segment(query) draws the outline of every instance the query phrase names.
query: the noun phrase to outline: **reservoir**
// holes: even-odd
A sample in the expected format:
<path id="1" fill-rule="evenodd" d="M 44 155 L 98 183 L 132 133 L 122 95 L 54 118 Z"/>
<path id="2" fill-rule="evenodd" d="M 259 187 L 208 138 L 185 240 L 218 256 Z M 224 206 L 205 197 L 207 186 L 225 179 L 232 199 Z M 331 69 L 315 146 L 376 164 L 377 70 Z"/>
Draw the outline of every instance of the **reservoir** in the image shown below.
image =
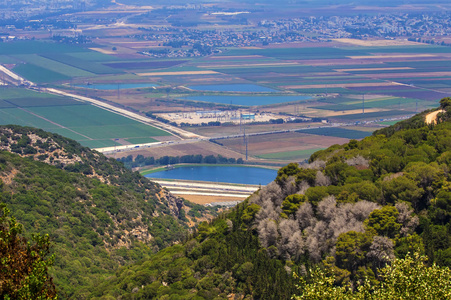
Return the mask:
<path id="1" fill-rule="evenodd" d="M 163 179 L 185 180 L 200 181 L 215 182 L 230 183 L 245 184 L 260 185 L 258 184 L 266 185 L 275 179 L 277 175 L 277 170 L 254 167 L 234 166 L 212 166 L 183 166 L 163 171 L 153 173 L 145 175 L 145 177 Z"/>
<path id="2" fill-rule="evenodd" d="M 131 83 L 129 84 L 95 84 L 77 85 L 75 86 L 79 87 L 91 89 L 104 90 L 128 89 L 142 88 L 155 87 L 159 86 L 157 84 L 149 83 Z"/>

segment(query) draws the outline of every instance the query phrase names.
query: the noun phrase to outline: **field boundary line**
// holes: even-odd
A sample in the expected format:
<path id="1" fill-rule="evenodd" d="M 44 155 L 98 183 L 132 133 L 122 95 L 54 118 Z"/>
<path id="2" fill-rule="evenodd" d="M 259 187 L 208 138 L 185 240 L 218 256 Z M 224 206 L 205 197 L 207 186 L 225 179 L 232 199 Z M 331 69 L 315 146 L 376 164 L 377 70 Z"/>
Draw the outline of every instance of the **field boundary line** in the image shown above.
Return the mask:
<path id="1" fill-rule="evenodd" d="M 52 88 L 45 88 L 44 90 L 49 93 L 61 95 L 69 97 L 79 101 L 88 102 L 98 107 L 109 111 L 129 118 L 135 120 L 144 124 L 153 126 L 159 129 L 167 132 L 173 135 L 179 136 L 183 139 L 184 138 L 202 138 L 199 135 L 186 131 L 182 129 L 176 128 L 168 124 L 166 124 L 127 110 L 122 108 L 117 107 L 95 99 L 87 97 L 69 93 Z"/>
<path id="2" fill-rule="evenodd" d="M 59 127 L 70 131 L 74 133 L 84 137 L 88 139 L 89 140 L 94 140 L 94 139 L 90 137 L 80 133 L 62 125 L 52 121 L 38 114 L 21 107 L 17 106 L 17 108 L 21 110 L 37 117 Z M 7 101 L 5 101 L 9 103 L 11 102 Z"/>

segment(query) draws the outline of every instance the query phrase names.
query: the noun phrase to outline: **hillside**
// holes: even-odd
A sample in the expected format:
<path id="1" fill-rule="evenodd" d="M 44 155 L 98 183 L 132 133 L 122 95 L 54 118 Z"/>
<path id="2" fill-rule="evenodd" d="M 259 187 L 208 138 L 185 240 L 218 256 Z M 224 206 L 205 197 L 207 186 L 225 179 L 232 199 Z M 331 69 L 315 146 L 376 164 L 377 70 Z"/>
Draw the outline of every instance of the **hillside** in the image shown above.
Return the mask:
<path id="1" fill-rule="evenodd" d="M 15 126 L 1 126 L 0 131 L 0 158 L 1 202 L 5 203 L 19 223 L 22 223 L 27 234 L 40 233 L 48 233 L 55 253 L 55 265 L 51 272 L 61 298 L 82 298 L 88 284 L 96 283 L 113 274 L 117 268 L 148 256 L 152 253 L 184 238 L 192 226 L 199 221 L 186 215 L 190 209 L 200 210 L 203 215 L 207 217 L 208 213 L 203 207 L 192 204 L 174 196 L 156 184 L 151 182 L 136 172 L 131 172 L 120 163 L 82 146 L 74 141 L 37 129 Z"/>
<path id="2" fill-rule="evenodd" d="M 445 98 L 440 103 L 444 112 L 437 115 L 437 124 L 425 124 L 424 113 L 380 131 L 360 141 L 352 140 L 344 145 L 336 145 L 312 155 L 308 165 L 290 164 L 279 170 L 276 180 L 250 197 L 247 201 L 209 223 L 202 223 L 194 236 L 184 244 L 167 248 L 157 254 L 130 267 L 120 269 L 114 276 L 104 283 L 93 288 L 89 298 L 102 299 L 215 299 L 289 299 L 296 293 L 293 271 L 308 281 L 311 266 L 319 266 L 327 276 L 333 276 L 335 286 L 355 287 L 364 282 L 376 285 L 382 278 L 379 270 L 396 258 L 404 258 L 410 253 L 427 254 L 429 266 L 434 263 L 444 267 L 451 267 L 451 98 Z"/>

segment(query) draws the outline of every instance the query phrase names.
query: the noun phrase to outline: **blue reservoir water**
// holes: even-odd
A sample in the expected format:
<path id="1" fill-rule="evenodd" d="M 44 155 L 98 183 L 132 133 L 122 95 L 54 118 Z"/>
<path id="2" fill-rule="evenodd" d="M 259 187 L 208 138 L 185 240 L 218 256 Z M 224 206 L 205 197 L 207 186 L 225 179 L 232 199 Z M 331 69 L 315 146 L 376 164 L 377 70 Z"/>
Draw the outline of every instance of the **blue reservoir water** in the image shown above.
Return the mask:
<path id="1" fill-rule="evenodd" d="M 215 103 L 235 105 L 250 106 L 270 105 L 272 104 L 285 103 L 289 102 L 310 100 L 312 98 L 308 96 L 225 96 L 219 95 L 205 96 L 192 96 L 180 98 L 180 99 L 187 100 L 208 102 Z"/>
<path id="2" fill-rule="evenodd" d="M 78 87 L 93 89 L 102 90 L 115 90 L 119 88 L 120 89 L 127 89 L 142 88 L 155 87 L 159 86 L 157 84 L 149 83 L 134 83 L 129 84 L 99 84 L 79 85 L 75 85 Z"/>
<path id="3" fill-rule="evenodd" d="M 224 84 L 220 85 L 197 85 L 189 86 L 189 88 L 193 90 L 204 91 L 230 92 L 277 92 L 277 90 L 253 84 Z"/>
<path id="4" fill-rule="evenodd" d="M 153 173 L 146 175 L 149 178 L 168 179 L 191 180 L 197 181 L 220 182 L 227 183 L 250 184 L 256 185 L 260 184 L 265 185 L 269 183 L 275 179 L 277 175 L 277 170 L 268 169 L 253 167 L 221 166 L 187 166 Z"/>

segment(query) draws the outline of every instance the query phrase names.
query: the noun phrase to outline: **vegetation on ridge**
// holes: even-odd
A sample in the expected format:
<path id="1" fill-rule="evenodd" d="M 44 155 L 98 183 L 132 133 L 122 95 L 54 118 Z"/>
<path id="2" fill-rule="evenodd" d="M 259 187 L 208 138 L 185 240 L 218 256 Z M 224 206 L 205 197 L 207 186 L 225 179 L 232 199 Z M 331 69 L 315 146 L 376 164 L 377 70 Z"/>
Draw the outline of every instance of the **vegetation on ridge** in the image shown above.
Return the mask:
<path id="1" fill-rule="evenodd" d="M 17 221 L 22 224 L 28 234 L 40 233 L 49 235 L 55 255 L 55 262 L 51 272 L 60 297 L 81 298 L 87 293 L 86 286 L 103 280 L 114 273 L 117 268 L 148 256 L 152 253 L 182 239 L 188 232 L 190 220 L 194 225 L 196 221 L 187 214 L 194 205 L 174 196 L 137 173 L 129 171 L 120 163 L 81 146 L 77 143 L 59 136 L 35 129 L 15 126 L 0 127 L 0 148 L 5 150 L 0 152 L 0 201 L 8 205 Z"/>
<path id="2" fill-rule="evenodd" d="M 373 293 L 379 287 L 387 287 L 378 291 L 388 293 L 398 287 L 391 285 L 384 276 L 395 267 L 409 265 L 412 259 L 408 254 L 427 255 L 428 268 L 434 263 L 438 266 L 425 270 L 426 266 L 416 265 L 416 269 L 447 276 L 451 262 L 451 130 L 449 97 L 441 101 L 443 112 L 438 115 L 438 124 L 425 125 L 424 116 L 417 116 L 399 126 L 378 132 L 360 141 L 352 140 L 346 145 L 336 145 L 313 154 L 308 165 L 290 164 L 279 170 L 276 180 L 253 195 L 246 202 L 208 224 L 201 224 L 196 235 L 183 245 L 168 248 L 157 254 L 154 260 L 143 261 L 136 265 L 122 269 L 109 281 L 93 289 L 90 297 L 98 298 L 119 297 L 123 299 L 244 299 L 289 299 L 296 293 L 292 273 L 296 273 L 306 281 L 303 288 L 308 289 L 320 280 L 326 280 L 331 288 L 354 291 L 360 286 L 368 284 Z M 437 283 L 437 292 L 442 291 L 443 283 Z M 320 276 L 316 273 L 316 268 L 321 268 Z M 325 286 L 318 285 L 317 293 Z"/>
<path id="3" fill-rule="evenodd" d="M 23 226 L 17 223 L 14 217 L 9 217 L 10 212 L 4 204 L 0 203 L 0 289 L 0 299 L 27 299 L 46 300 L 57 299 L 55 286 L 52 281 L 52 279 L 48 274 L 47 268 L 53 264 L 53 256 L 48 259 L 49 249 L 49 239 L 48 235 L 42 236 L 38 234 L 33 236 L 33 244 L 22 236 Z"/>

